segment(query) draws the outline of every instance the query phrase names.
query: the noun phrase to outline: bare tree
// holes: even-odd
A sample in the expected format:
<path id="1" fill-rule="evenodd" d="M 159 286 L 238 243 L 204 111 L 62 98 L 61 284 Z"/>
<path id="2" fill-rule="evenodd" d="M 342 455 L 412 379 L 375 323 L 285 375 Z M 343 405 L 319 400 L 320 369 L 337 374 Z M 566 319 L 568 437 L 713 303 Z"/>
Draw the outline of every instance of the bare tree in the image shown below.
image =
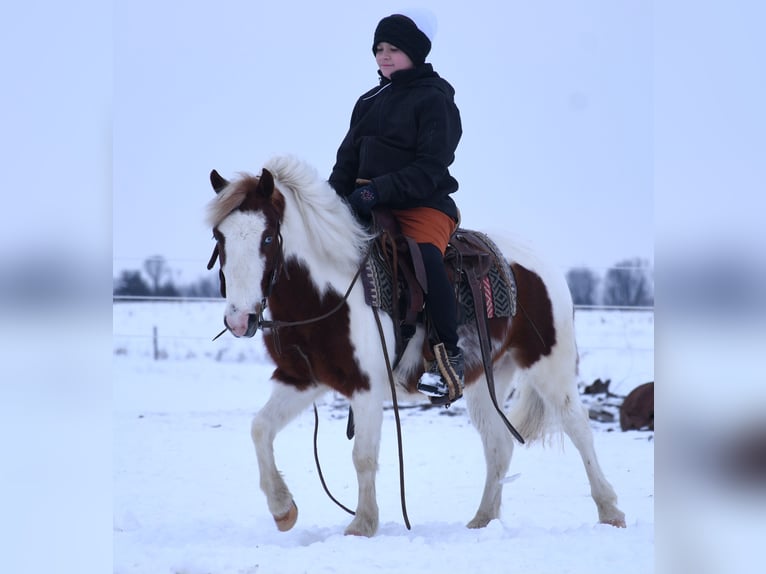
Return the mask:
<path id="1" fill-rule="evenodd" d="M 594 305 L 596 297 L 596 289 L 598 285 L 598 277 L 591 269 L 583 267 L 569 269 L 566 275 L 566 279 L 575 305 Z"/>
<path id="2" fill-rule="evenodd" d="M 144 270 L 150 279 L 152 287 L 152 294 L 160 294 L 161 283 L 162 279 L 167 276 L 170 276 L 171 272 L 164 257 L 159 255 L 150 257 L 144 261 Z"/>
<path id="3" fill-rule="evenodd" d="M 603 304 L 607 305 L 624 306 L 650 306 L 654 303 L 653 283 L 651 279 L 650 268 L 647 261 L 639 258 L 621 261 L 608 271 L 604 280 Z"/>

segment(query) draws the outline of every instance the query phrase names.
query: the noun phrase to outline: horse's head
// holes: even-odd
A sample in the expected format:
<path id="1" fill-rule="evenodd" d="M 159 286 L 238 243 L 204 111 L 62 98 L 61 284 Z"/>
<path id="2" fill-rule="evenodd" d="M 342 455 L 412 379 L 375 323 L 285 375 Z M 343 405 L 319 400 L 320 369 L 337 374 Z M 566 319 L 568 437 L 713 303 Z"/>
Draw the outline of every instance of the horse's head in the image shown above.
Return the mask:
<path id="1" fill-rule="evenodd" d="M 207 269 L 212 269 L 217 257 L 220 263 L 221 292 L 227 302 L 224 320 L 226 327 L 237 337 L 254 335 L 258 328 L 261 315 L 271 288 L 281 268 L 283 256 L 281 248 L 280 226 L 284 212 L 284 198 L 274 184 L 274 178 L 268 170 L 264 169 L 259 177 L 246 175 L 235 181 L 228 181 L 214 170 L 210 173 L 210 180 L 217 197 L 208 206 L 208 222 L 212 227 L 216 245 Z"/>

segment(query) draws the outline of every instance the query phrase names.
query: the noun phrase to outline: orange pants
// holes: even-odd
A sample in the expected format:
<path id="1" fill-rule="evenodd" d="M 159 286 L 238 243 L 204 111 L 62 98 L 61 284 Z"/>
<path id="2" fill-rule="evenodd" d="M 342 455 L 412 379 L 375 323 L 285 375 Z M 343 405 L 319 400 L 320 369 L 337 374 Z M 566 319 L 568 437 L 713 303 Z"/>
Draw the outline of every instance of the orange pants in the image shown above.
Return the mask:
<path id="1" fill-rule="evenodd" d="M 400 225 L 403 234 L 413 239 L 418 243 L 430 243 L 436 246 L 444 254 L 450 238 L 457 226 L 456 222 L 448 215 L 438 210 L 426 206 L 402 210 L 391 210 Z"/>

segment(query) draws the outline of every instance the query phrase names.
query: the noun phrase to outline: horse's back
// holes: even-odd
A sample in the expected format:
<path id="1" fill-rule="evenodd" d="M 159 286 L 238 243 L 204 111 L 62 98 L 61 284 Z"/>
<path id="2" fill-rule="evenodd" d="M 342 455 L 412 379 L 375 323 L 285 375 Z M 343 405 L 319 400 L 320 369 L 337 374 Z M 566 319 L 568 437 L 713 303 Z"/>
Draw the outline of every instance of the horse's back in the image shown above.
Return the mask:
<path id="1" fill-rule="evenodd" d="M 488 234 L 501 250 L 510 265 L 522 268 L 538 276 L 545 287 L 549 297 L 554 304 L 557 312 L 570 314 L 572 309 L 572 303 L 570 291 L 564 275 L 559 267 L 555 266 L 542 252 L 538 247 L 526 239 L 506 233 L 494 232 Z"/>

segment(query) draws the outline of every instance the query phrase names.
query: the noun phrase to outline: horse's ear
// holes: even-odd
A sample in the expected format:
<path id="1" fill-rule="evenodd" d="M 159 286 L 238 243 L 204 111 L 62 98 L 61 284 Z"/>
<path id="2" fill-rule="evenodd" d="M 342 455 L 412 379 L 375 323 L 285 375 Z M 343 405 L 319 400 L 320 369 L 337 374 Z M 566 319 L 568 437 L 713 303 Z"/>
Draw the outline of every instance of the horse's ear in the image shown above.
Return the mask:
<path id="1" fill-rule="evenodd" d="M 263 168 L 260 177 L 258 188 L 259 193 L 265 197 L 269 197 L 273 193 L 274 187 L 274 182 L 273 175 L 267 169 Z"/>
<path id="2" fill-rule="evenodd" d="M 216 193 L 218 193 L 226 187 L 230 182 L 224 178 L 214 169 L 210 172 L 210 180 L 213 188 Z"/>

